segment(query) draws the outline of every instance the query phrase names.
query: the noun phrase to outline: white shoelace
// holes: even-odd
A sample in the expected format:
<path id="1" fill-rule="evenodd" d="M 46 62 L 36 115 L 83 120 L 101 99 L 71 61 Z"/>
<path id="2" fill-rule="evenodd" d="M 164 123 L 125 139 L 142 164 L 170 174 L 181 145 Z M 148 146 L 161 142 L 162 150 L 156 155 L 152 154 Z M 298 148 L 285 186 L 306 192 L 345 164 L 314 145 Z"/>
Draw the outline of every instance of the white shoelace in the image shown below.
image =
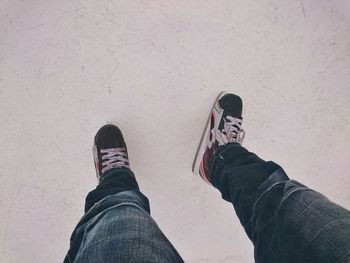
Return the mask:
<path id="1" fill-rule="evenodd" d="M 219 137 L 218 139 L 219 145 L 224 145 L 224 144 L 233 142 L 237 142 L 241 144 L 245 136 L 245 132 L 242 128 L 241 130 L 242 121 L 241 119 L 232 117 L 233 116 L 226 116 L 226 120 L 224 117 L 224 129 L 220 132 L 219 133 Z"/>
<path id="2" fill-rule="evenodd" d="M 102 173 L 109 170 L 113 168 L 119 168 L 123 167 L 130 168 L 127 154 L 126 149 L 125 147 L 121 147 L 119 148 L 101 149 L 100 151 L 102 155 L 102 160 L 106 160 L 102 163 Z"/>

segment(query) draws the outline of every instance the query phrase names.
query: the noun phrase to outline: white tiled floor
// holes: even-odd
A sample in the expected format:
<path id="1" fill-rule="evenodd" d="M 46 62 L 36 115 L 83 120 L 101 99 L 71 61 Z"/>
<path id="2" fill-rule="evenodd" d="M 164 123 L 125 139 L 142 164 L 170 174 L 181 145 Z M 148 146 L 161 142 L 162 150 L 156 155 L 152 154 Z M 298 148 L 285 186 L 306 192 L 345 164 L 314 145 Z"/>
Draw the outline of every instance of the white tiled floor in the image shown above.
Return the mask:
<path id="1" fill-rule="evenodd" d="M 279 1 L 275 0 L 155 1 L 61 0 L 0 0 L 0 143 L 1 149 L 0 168 L 0 262 L 61 262 L 68 247 L 70 234 L 82 214 L 85 196 L 96 184 L 91 149 L 94 134 L 101 125 L 108 121 L 118 124 L 124 132 L 129 148 L 132 165 L 143 191 L 150 199 L 154 218 L 188 262 L 253 262 L 253 248 L 235 216 L 231 205 L 222 201 L 217 191 L 209 187 L 190 173 L 191 162 L 211 104 L 219 91 L 226 90 L 241 95 L 245 104 L 244 115 L 247 134 L 245 145 L 263 158 L 274 160 L 282 165 L 290 176 L 322 192 L 345 207 L 350 208 L 350 139 L 350 2 L 346 0 Z"/>

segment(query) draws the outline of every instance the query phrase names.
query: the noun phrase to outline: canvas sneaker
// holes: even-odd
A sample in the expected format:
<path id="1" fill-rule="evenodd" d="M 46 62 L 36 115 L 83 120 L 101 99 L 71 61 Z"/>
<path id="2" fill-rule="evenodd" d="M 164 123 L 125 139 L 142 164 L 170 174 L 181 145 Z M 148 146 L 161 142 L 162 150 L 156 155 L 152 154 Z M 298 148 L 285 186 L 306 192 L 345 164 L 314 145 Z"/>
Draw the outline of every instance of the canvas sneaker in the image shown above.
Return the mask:
<path id="1" fill-rule="evenodd" d="M 113 168 L 120 168 L 124 167 L 130 169 L 127 148 L 126 144 L 121 131 L 117 126 L 111 124 L 107 124 L 100 128 L 96 135 L 94 139 L 93 152 L 95 166 L 96 170 L 96 174 L 99 182 L 101 181 L 105 173 Z"/>
<path id="2" fill-rule="evenodd" d="M 224 92 L 221 92 L 215 101 L 211 111 L 206 125 L 199 145 L 195 157 L 192 167 L 193 173 L 201 176 L 203 180 L 210 184 L 210 170 L 213 157 L 218 148 L 228 143 L 236 142 L 241 144 L 244 138 L 245 134 L 244 130 L 241 127 L 243 118 L 242 117 L 242 101 L 240 97 L 236 95 Z"/>

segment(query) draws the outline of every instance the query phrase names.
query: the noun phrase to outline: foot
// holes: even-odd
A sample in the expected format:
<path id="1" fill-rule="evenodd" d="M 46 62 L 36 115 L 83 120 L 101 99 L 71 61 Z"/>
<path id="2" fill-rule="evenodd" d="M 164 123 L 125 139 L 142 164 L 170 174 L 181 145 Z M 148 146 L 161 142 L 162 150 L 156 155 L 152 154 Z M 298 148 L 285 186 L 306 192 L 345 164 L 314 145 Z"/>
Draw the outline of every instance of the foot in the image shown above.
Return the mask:
<path id="1" fill-rule="evenodd" d="M 221 92 L 215 102 L 210 114 L 204 131 L 193 163 L 192 170 L 194 174 L 199 174 L 203 180 L 210 184 L 210 174 L 209 174 L 213 157 L 219 146 L 222 146 L 228 143 L 237 142 L 241 144 L 244 138 L 245 133 L 243 129 L 241 129 L 242 121 L 242 101 L 240 97 L 236 95 L 223 92 Z"/>
<path id="2" fill-rule="evenodd" d="M 93 149 L 94 161 L 96 170 L 96 174 L 99 182 L 101 181 L 105 173 L 113 168 L 120 168 L 124 167 L 130 169 L 128 156 L 126 144 L 123 137 L 122 133 L 118 127 L 112 124 L 108 124 L 100 128 L 95 137 L 94 142 Z"/>

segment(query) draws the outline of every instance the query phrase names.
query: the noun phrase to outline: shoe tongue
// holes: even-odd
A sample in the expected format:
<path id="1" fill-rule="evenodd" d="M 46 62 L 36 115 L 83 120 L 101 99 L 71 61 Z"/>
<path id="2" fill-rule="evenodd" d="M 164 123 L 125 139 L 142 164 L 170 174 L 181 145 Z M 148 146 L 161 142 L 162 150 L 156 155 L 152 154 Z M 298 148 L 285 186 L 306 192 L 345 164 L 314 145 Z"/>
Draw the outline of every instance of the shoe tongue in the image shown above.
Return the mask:
<path id="1" fill-rule="evenodd" d="M 238 113 L 234 111 L 228 112 L 230 111 L 224 111 L 223 116 L 223 117 L 227 118 L 225 117 L 229 116 L 243 120 L 241 119 L 243 119 L 241 115 L 242 114 L 236 114 Z"/>

